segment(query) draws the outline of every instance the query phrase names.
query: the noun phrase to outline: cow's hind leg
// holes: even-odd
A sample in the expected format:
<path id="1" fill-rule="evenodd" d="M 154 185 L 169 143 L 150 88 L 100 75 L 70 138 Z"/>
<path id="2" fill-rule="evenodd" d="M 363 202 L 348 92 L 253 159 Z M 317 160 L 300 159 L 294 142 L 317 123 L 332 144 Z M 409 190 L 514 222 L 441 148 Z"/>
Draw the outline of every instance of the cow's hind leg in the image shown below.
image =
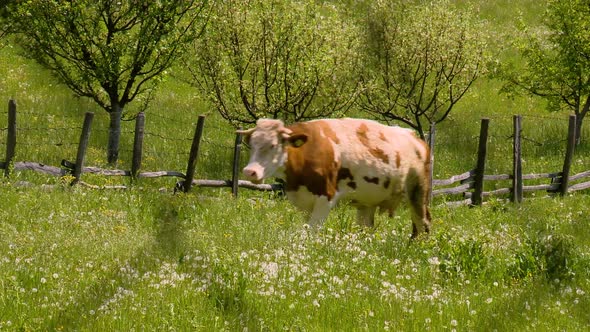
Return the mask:
<path id="1" fill-rule="evenodd" d="M 412 219 L 413 225 L 412 238 L 416 238 L 420 233 L 424 232 L 429 233 L 431 225 L 431 216 L 428 204 L 428 186 L 424 182 L 426 181 L 419 181 L 410 187 L 407 193 L 412 212 Z"/>
<path id="2" fill-rule="evenodd" d="M 374 225 L 374 217 L 377 206 L 358 206 L 357 209 L 357 220 L 358 224 L 362 226 L 373 227 Z"/>

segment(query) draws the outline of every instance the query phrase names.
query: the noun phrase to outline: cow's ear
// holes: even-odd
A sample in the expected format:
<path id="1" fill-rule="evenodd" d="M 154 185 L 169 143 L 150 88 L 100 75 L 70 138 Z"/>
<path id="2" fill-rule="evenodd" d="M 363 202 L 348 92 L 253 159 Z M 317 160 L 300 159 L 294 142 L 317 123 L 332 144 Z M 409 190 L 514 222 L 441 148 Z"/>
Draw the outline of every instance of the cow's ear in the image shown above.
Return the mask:
<path id="1" fill-rule="evenodd" d="M 299 147 L 303 145 L 307 142 L 308 138 L 309 137 L 305 134 L 291 134 L 287 140 L 287 144 L 294 147 Z"/>

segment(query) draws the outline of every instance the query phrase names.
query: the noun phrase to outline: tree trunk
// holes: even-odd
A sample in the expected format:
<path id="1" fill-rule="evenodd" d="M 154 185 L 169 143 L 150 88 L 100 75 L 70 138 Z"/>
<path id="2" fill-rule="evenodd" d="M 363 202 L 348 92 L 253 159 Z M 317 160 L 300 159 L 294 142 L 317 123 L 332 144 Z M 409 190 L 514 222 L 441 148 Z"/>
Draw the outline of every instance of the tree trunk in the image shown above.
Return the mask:
<path id="1" fill-rule="evenodd" d="M 575 146 L 580 145 L 581 141 L 582 127 L 584 116 L 586 114 L 577 114 L 576 118 L 575 129 L 576 129 L 575 136 Z"/>
<path id="2" fill-rule="evenodd" d="M 110 116 L 109 133 L 107 149 L 107 160 L 109 164 L 116 165 L 118 160 L 121 129 L 121 124 L 122 108 L 117 104 L 112 105 L 112 110 L 109 114 Z"/>

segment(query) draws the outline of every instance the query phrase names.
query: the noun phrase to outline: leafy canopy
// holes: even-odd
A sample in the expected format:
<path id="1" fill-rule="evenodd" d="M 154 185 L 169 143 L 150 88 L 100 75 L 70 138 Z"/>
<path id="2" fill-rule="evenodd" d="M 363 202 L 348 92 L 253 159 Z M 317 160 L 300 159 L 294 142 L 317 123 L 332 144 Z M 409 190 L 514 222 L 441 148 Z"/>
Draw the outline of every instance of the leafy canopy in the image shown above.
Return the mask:
<path id="1" fill-rule="evenodd" d="M 512 94 L 524 92 L 528 94 L 542 97 L 548 101 L 548 110 L 553 111 L 567 110 L 577 115 L 577 140 L 579 144 L 582 122 L 590 108 L 590 20 L 590 0 L 549 0 L 543 26 L 537 29 L 521 24 L 521 37 L 515 41 L 516 46 L 522 56 L 523 63 L 514 61 L 505 63 L 501 69 L 501 75 L 506 81 L 502 91 Z"/>
<path id="2" fill-rule="evenodd" d="M 232 0 L 218 2 L 203 39 L 198 43 L 193 57 L 187 61 L 187 68 L 191 70 L 190 81 L 202 90 L 224 118 L 237 125 L 251 123 L 262 117 L 278 118 L 288 121 L 296 121 L 342 114 L 349 108 L 356 91 L 352 68 L 356 50 L 355 27 L 339 19 L 339 14 L 334 6 L 322 6 L 311 1 L 253 0 Z"/>
<path id="3" fill-rule="evenodd" d="M 464 96 L 477 78 L 486 72 L 486 38 L 483 25 L 467 10 L 454 9 L 448 1 L 442 0 L 423 4 L 412 4 L 406 1 L 375 1 L 370 8 L 365 25 L 366 47 L 364 53 L 366 66 L 361 67 L 361 77 L 365 88 L 359 100 L 359 105 L 366 111 L 376 117 L 388 121 L 399 121 L 415 129 L 424 137 L 424 126 L 444 121 L 458 101 Z"/>
<path id="4" fill-rule="evenodd" d="M 196 1 L 126 1 L 104 0 L 65 1 L 31 0 L 17 5 L 11 17 L 18 32 L 18 43 L 24 48 L 25 54 L 49 69 L 74 92 L 80 96 L 92 98 L 96 103 L 109 112 L 113 111 L 114 105 L 123 107 L 142 93 L 149 91 L 158 76 L 169 67 L 182 48 L 182 44 L 195 38 L 199 27 L 200 12 L 204 8 L 203 3 Z"/>

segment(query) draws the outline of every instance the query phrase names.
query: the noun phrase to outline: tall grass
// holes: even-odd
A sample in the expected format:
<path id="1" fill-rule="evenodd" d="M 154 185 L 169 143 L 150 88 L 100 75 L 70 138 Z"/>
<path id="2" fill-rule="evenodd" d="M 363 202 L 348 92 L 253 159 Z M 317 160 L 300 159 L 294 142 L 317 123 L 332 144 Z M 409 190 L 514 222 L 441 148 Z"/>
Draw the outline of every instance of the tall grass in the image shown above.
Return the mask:
<path id="1" fill-rule="evenodd" d="M 47 190 L 40 187 L 19 188 L 4 184 L 1 188 L 6 205 L 1 212 L 0 267 L 1 293 L 0 328 L 10 330 L 208 330 L 294 330 L 436 330 L 445 329 L 468 330 L 492 329 L 505 330 L 582 330 L 588 328 L 587 312 L 589 285 L 590 251 L 586 240 L 590 233 L 582 227 L 590 221 L 584 209 L 590 201 L 587 196 L 574 196 L 559 200 L 530 200 L 517 207 L 497 203 L 475 209 L 434 207 L 435 225 L 432 235 L 407 244 L 411 227 L 406 210 L 394 219 L 380 217 L 374 230 L 364 230 L 353 224 L 354 215 L 345 205 L 333 212 L 324 229 L 315 232 L 302 227 L 303 217 L 284 200 L 264 198 L 231 200 L 226 193 L 202 195 L 174 195 L 135 189 L 125 192 L 93 191 L 65 186 Z"/>

